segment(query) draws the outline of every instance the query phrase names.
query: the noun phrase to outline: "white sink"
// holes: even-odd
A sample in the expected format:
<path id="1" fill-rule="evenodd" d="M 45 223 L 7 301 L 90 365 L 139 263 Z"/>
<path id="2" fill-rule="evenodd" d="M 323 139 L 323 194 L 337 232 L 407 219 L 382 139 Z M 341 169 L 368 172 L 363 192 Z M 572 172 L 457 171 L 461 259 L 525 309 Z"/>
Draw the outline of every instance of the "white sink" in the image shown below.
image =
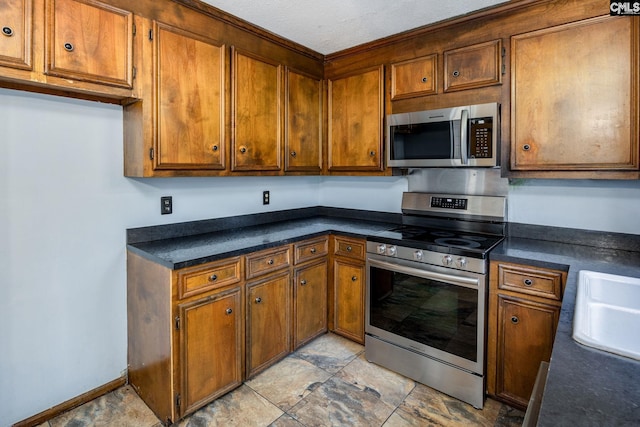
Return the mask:
<path id="1" fill-rule="evenodd" d="M 580 270 L 578 278 L 578 285 L 573 327 L 573 339 L 585 345 L 635 359 L 640 360 L 640 279 L 585 270 Z"/>

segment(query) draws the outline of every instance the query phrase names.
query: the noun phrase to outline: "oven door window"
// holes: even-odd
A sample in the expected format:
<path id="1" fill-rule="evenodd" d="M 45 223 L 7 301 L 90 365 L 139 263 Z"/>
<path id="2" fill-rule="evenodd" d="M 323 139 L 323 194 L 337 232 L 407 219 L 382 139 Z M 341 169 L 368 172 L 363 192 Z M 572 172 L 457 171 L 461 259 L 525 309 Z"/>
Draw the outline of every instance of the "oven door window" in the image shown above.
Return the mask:
<path id="1" fill-rule="evenodd" d="M 369 321 L 372 326 L 410 340 L 460 357 L 473 362 L 477 362 L 478 310 L 478 290 L 374 267 L 370 267 L 370 283 L 369 304 L 370 310 Z"/>
<path id="2" fill-rule="evenodd" d="M 451 159 L 454 155 L 454 129 L 459 125 L 459 121 L 444 121 L 440 122 L 405 125 L 397 125 L 391 127 L 392 149 L 391 155 L 392 160 L 433 159 Z"/>

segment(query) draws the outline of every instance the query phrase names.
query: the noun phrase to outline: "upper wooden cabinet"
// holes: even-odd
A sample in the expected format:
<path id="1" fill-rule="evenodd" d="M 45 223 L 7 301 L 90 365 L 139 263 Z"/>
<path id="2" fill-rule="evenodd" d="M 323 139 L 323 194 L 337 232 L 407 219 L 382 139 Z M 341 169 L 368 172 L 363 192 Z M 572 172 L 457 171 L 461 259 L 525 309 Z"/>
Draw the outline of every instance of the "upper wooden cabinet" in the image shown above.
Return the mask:
<path id="1" fill-rule="evenodd" d="M 531 32 L 512 37 L 511 169 L 517 171 L 637 171 L 629 177 L 637 177 L 639 149 L 639 118 L 640 18 L 603 16 Z"/>
<path id="2" fill-rule="evenodd" d="M 383 171 L 383 155 L 384 67 L 379 66 L 355 74 L 329 79 L 328 84 L 328 172 L 345 171 Z"/>
<path id="3" fill-rule="evenodd" d="M 391 64 L 391 100 L 436 94 L 437 92 L 437 54 L 433 54 L 427 56 Z"/>
<path id="4" fill-rule="evenodd" d="M 225 169 L 227 148 L 225 141 L 225 121 L 226 77 L 225 46 L 207 38 L 164 24 L 155 22 L 153 27 L 154 61 L 153 71 L 155 96 L 154 119 L 155 145 L 154 168 L 174 170 L 187 169 Z"/>
<path id="5" fill-rule="evenodd" d="M 444 91 L 447 92 L 477 88 L 502 83 L 502 73 L 501 60 L 503 52 L 501 39 L 463 47 L 444 52 Z"/>
<path id="6" fill-rule="evenodd" d="M 32 70 L 32 56 L 31 52 L 32 40 L 32 15 L 33 9 L 32 0 L 5 0 L 0 3 L 0 27 L 2 34 L 0 34 L 0 66 L 4 66 L 28 70 Z"/>
<path id="7" fill-rule="evenodd" d="M 287 69 L 286 73 L 285 140 L 285 172 L 295 172 L 320 173 L 322 169 L 322 125 L 323 117 L 322 102 L 323 82 L 319 79 Z"/>
<path id="8" fill-rule="evenodd" d="M 127 88 L 132 88 L 133 34 L 133 13 L 93 0 L 46 0 L 47 23 L 45 73 L 49 75 Z"/>
<path id="9" fill-rule="evenodd" d="M 231 167 L 232 171 L 277 171 L 281 170 L 282 132 L 282 66 L 277 62 L 236 49 L 232 49 L 232 83 L 233 87 L 232 106 L 232 130 Z"/>

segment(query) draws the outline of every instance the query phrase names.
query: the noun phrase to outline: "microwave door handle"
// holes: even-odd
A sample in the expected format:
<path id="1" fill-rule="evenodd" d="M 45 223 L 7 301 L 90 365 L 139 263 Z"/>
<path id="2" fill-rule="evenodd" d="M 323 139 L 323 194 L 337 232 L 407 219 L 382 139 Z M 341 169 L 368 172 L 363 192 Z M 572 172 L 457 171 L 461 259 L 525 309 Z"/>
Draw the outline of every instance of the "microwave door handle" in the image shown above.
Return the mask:
<path id="1" fill-rule="evenodd" d="M 464 166 L 468 164 L 468 121 L 469 113 L 467 109 L 463 109 L 461 113 L 460 134 L 460 139 L 461 145 L 460 143 L 461 155 L 461 162 Z"/>

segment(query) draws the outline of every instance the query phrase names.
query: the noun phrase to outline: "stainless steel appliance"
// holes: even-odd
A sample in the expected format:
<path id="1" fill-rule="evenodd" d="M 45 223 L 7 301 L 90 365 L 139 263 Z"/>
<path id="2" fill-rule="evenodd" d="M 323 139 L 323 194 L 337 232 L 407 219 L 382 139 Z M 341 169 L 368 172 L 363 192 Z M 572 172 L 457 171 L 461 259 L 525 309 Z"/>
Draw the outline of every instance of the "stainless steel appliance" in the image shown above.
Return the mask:
<path id="1" fill-rule="evenodd" d="M 365 353 L 368 360 L 414 379 L 479 408 L 483 407 L 485 391 L 485 354 L 488 276 L 488 252 L 504 238 L 506 214 L 506 197 L 500 196 L 406 192 L 402 200 L 403 224 L 396 228 L 367 237 L 367 279 L 365 325 Z"/>
<path id="2" fill-rule="evenodd" d="M 494 167 L 499 165 L 499 157 L 500 104 L 490 103 L 408 113 L 394 114 L 387 116 L 386 150 L 388 166 L 406 168 L 445 167 Z"/>

